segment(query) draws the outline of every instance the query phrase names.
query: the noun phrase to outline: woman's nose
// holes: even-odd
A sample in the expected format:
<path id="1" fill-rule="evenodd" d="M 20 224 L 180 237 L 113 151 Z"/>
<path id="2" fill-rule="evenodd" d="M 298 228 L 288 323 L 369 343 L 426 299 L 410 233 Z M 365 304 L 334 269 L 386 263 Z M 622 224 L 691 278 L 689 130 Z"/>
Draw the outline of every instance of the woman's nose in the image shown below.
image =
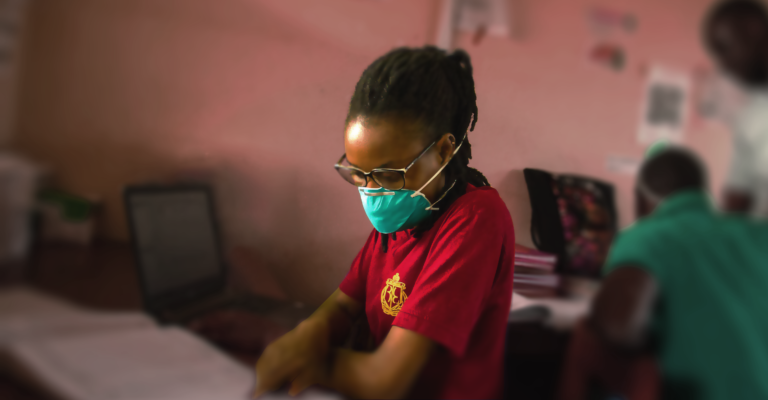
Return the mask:
<path id="1" fill-rule="evenodd" d="M 374 179 L 370 178 L 369 178 L 367 183 L 365 187 L 367 188 L 374 189 L 380 188 L 380 185 L 376 183 Z"/>

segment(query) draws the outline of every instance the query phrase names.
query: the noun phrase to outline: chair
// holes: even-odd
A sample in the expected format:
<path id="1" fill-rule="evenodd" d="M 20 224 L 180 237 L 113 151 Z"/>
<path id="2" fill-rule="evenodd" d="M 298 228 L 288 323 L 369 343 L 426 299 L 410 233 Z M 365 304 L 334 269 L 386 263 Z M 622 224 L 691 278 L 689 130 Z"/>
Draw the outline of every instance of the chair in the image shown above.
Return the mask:
<path id="1" fill-rule="evenodd" d="M 646 354 L 638 355 L 631 355 L 619 353 L 606 346 L 593 332 L 583 320 L 578 324 L 573 332 L 564 364 L 557 396 L 557 400 L 583 400 L 595 398 L 637 400 L 655 400 L 659 398 L 660 386 L 660 377 L 654 357 Z"/>

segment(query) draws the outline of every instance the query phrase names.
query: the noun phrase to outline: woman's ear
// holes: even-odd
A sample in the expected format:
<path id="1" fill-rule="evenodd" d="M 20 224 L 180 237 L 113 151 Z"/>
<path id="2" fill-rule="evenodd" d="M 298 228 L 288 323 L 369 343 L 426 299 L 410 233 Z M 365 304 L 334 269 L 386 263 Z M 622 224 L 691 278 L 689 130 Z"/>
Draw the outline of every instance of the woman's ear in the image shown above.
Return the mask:
<path id="1" fill-rule="evenodd" d="M 453 154 L 458 144 L 453 134 L 449 133 L 445 133 L 437 142 L 435 146 L 438 150 L 438 152 L 440 159 L 440 165 L 447 163 Z"/>

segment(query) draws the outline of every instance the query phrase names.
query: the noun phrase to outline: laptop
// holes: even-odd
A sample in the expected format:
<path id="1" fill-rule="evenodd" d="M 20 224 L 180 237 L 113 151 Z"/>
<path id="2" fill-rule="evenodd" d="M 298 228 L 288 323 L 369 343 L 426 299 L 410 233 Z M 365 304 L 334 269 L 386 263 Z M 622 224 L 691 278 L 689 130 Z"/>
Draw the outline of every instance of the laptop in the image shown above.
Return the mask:
<path id="1" fill-rule="evenodd" d="M 124 201 L 133 244 L 144 306 L 147 312 L 161 323 L 186 323 L 207 313 L 226 308 L 237 308 L 272 317 L 292 327 L 312 313 L 299 304 L 258 296 L 234 289 L 228 285 L 229 270 L 223 256 L 212 191 L 207 185 L 181 185 L 177 186 L 128 186 L 124 192 Z"/>

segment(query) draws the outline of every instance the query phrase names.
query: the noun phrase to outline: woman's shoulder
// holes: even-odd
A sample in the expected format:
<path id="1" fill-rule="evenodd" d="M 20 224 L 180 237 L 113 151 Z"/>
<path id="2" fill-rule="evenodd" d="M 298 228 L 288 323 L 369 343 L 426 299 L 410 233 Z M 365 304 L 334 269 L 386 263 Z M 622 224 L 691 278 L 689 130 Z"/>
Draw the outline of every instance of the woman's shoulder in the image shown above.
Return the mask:
<path id="1" fill-rule="evenodd" d="M 514 225 L 509 211 L 497 191 L 489 186 L 479 187 L 468 187 L 466 193 L 459 197 L 441 217 L 436 224 L 436 228 L 433 232 L 436 237 L 448 235 L 456 235 L 460 238 L 464 238 L 474 243 L 493 242 L 498 239 L 507 246 L 514 246 Z"/>
<path id="2" fill-rule="evenodd" d="M 497 190 L 489 186 L 476 187 L 468 184 L 465 194 L 461 196 L 456 200 L 447 214 L 458 215 L 475 218 L 492 218 L 500 221 L 504 221 L 508 220 L 511 225 L 511 217 L 506 205 L 500 196 Z"/>
<path id="3" fill-rule="evenodd" d="M 465 194 L 461 196 L 455 201 L 454 205 L 458 207 L 463 207 L 482 208 L 496 210 L 502 210 L 507 211 L 506 205 L 501 198 L 497 190 L 489 186 L 476 187 L 468 183 Z"/>

